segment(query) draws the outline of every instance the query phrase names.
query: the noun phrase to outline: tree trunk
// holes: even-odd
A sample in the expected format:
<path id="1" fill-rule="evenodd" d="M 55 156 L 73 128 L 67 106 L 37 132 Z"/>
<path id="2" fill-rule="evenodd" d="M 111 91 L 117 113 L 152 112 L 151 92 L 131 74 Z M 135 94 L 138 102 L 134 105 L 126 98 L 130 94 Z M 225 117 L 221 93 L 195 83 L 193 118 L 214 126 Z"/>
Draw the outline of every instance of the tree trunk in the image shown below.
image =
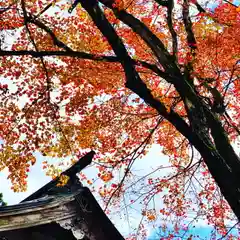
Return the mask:
<path id="1" fill-rule="evenodd" d="M 169 75 L 165 79 L 167 82 L 173 84 L 185 105 L 189 120 L 189 125 L 177 113 L 172 110 L 168 111 L 163 103 L 153 97 L 151 91 L 141 79 L 134 67 L 131 59 L 128 54 L 122 41 L 117 34 L 112 26 L 108 21 L 99 6 L 96 0 L 82 0 L 81 3 L 83 7 L 89 14 L 96 25 L 108 41 L 116 55 L 119 58 L 125 72 L 126 80 L 126 87 L 133 91 L 149 105 L 155 109 L 177 129 L 199 152 L 203 158 L 209 170 L 219 187 L 223 195 L 240 221 L 240 182 L 238 178 L 240 171 L 240 162 L 239 158 L 232 147 L 229 141 L 226 133 L 218 117 L 210 110 L 196 93 L 193 87 L 190 83 L 190 79 L 186 79 L 181 73 L 172 55 L 170 55 L 160 40 L 141 22 L 133 16 L 123 10 L 113 9 L 111 1 L 100 1 L 107 6 L 114 10 L 115 15 L 123 22 L 129 26 L 133 31 L 139 35 L 152 50 L 155 55 L 164 69 L 164 73 Z M 209 128 L 211 132 L 211 137 L 209 134 Z"/>

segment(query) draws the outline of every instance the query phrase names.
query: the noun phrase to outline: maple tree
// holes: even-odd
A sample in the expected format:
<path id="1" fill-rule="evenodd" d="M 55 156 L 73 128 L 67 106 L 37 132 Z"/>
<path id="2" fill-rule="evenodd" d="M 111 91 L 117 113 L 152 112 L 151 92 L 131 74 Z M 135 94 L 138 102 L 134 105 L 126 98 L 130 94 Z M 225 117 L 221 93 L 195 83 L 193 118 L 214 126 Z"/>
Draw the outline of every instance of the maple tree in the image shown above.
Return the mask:
<path id="1" fill-rule="evenodd" d="M 228 233 L 226 222 L 235 219 L 233 212 L 240 221 L 240 184 L 239 180 L 240 160 L 232 145 L 238 144 L 240 111 L 239 98 L 240 50 L 240 8 L 229 1 L 219 1 L 214 11 L 205 7 L 205 2 L 200 4 L 195 0 L 157 0 L 153 1 L 145 0 L 79 0 L 74 3 L 64 0 L 53 1 L 41 0 L 9 0 L 0 3 L 1 57 L 0 133 L 1 140 L 0 169 L 8 168 L 13 191 L 22 191 L 27 189 L 27 174 L 36 160 L 34 153 L 38 152 L 45 156 L 62 159 L 69 158 L 74 162 L 87 150 L 93 149 L 98 153 L 94 161 L 99 172 L 97 177 L 104 183 L 97 190 L 107 205 L 112 204 L 117 206 L 121 197 L 129 190 L 128 181 L 133 185 L 142 181 L 147 190 L 142 202 L 142 216 L 152 223 L 160 216 L 165 225 L 173 215 L 178 219 L 186 218 L 189 207 L 195 212 L 196 218 L 202 215 L 223 235 Z M 137 180 L 131 168 L 136 160 L 147 152 L 153 144 L 158 144 L 164 154 L 169 155 L 169 162 L 172 172 L 163 177 L 151 177 L 151 172 Z M 164 194 L 164 207 L 158 211 L 148 205 L 157 194 Z M 43 167 L 52 176 L 59 174 L 59 169 L 44 160 Z M 169 234 L 169 240 L 182 229 L 187 230 L 186 225 L 182 225 L 175 221 L 174 234 Z M 89 179 L 81 172 L 81 179 L 91 186 L 95 180 Z M 123 172 L 123 176 L 119 182 L 114 177 L 115 172 Z M 142 223 L 136 234 L 144 234 Z M 130 203 L 134 204 L 138 200 L 132 196 Z M 162 171 L 160 158 L 159 167 L 153 171 Z M 194 187 L 194 197 L 190 194 Z"/>

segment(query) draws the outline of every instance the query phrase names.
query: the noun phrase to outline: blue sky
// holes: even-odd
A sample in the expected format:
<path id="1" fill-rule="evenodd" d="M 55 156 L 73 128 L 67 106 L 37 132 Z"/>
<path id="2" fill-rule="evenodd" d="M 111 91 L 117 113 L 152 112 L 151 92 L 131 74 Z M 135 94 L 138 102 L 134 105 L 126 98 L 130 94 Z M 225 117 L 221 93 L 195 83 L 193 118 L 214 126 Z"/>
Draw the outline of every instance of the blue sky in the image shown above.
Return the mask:
<path id="1" fill-rule="evenodd" d="M 218 5 L 218 1 L 216 0 L 214 4 L 214 2 L 211 2 L 209 5 L 208 3 L 208 7 L 212 9 L 213 11 Z M 239 6 L 240 2 L 240 0 L 234 0 L 233 3 L 234 4 L 237 6 Z"/>
<path id="2" fill-rule="evenodd" d="M 201 240 L 205 239 L 208 240 L 210 239 L 212 228 L 204 227 L 196 227 L 198 228 L 194 228 L 190 229 L 186 235 L 185 234 L 183 239 L 186 239 L 192 235 L 193 235 L 193 239 L 194 239 L 198 240 L 200 236 Z M 161 236 L 162 237 L 167 237 L 168 235 L 168 233 L 163 234 L 165 233 L 164 232 L 160 230 L 159 231 L 155 230 L 149 237 L 148 240 L 159 240 Z M 183 232 L 179 235 L 182 236 L 183 236 L 184 232 Z M 177 236 L 176 239 L 178 238 Z M 196 237 L 194 237 L 195 235 Z M 198 235 L 199 237 L 197 237 Z"/>
<path id="3" fill-rule="evenodd" d="M 234 4 L 238 6 L 240 4 L 240 0 L 234 0 L 233 3 Z"/>
<path id="4" fill-rule="evenodd" d="M 205 227 L 201 226 L 202 227 L 196 227 L 189 229 L 187 233 L 185 235 L 184 233 L 186 232 L 181 232 L 179 235 L 179 237 L 176 237 L 175 240 L 179 239 L 183 240 L 187 240 L 190 236 L 192 236 L 192 240 L 208 240 L 212 239 L 221 240 L 219 239 L 223 240 L 226 238 L 222 238 L 222 236 L 218 234 L 213 234 L 216 232 L 213 232 L 213 228 L 206 226 Z M 164 232 L 160 230 L 154 230 L 150 235 L 147 240 L 159 240 L 161 236 L 162 237 L 167 237 L 168 235 L 168 233 L 163 234 L 165 233 Z M 238 234 L 235 229 L 229 232 L 230 235 L 230 233 L 237 237 L 238 235 Z"/>

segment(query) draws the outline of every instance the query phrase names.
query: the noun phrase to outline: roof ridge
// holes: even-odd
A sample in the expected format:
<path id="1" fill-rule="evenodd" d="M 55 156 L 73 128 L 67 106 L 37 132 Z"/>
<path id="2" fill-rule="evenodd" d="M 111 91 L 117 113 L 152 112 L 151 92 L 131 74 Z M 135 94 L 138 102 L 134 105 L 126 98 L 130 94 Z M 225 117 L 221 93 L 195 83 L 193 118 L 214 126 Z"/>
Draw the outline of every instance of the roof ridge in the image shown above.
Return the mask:
<path id="1" fill-rule="evenodd" d="M 71 178 L 75 178 L 77 173 L 78 173 L 82 170 L 92 162 L 92 158 L 94 157 L 95 153 L 94 151 L 90 151 L 81 158 L 76 163 L 66 170 L 59 175 L 65 175 Z M 56 188 L 60 177 L 57 177 L 42 187 L 20 202 L 20 203 L 33 200 L 38 198 L 42 197 L 48 193 L 50 189 Z M 61 189 L 61 187 L 59 187 L 57 188 Z"/>

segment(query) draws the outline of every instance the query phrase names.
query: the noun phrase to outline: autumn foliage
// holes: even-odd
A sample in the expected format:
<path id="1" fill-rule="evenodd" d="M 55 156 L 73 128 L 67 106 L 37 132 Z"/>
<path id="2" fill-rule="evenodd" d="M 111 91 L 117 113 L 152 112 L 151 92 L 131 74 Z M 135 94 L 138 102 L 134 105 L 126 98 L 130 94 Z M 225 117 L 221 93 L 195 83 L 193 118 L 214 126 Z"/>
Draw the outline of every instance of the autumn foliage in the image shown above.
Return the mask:
<path id="1" fill-rule="evenodd" d="M 81 173 L 81 180 L 99 194 L 109 210 L 125 208 L 128 212 L 131 206 L 138 205 L 141 218 L 138 225 L 130 239 L 144 238 L 147 224 L 155 224 L 163 229 L 168 236 L 162 239 L 171 239 L 182 234 L 187 238 L 188 229 L 199 219 L 212 226 L 214 230 L 224 236 L 228 233 L 228 227 L 234 225 L 237 217 L 240 221 L 239 190 L 239 158 L 231 146 L 239 147 L 240 91 L 240 8 L 229 1 L 215 1 L 216 8 L 206 5 L 207 1 L 202 2 L 183 0 L 174 1 L 156 0 L 100 0 L 83 0 L 71 11 L 72 2 L 64 0 L 49 1 L 45 0 L 0 1 L 0 135 L 1 141 L 0 170 L 7 168 L 14 192 L 27 190 L 27 175 L 37 160 L 36 153 L 42 154 L 46 159 L 41 166 L 53 177 L 58 176 L 60 164 L 74 162 L 90 148 L 97 152 L 94 162 L 97 175 L 89 177 Z M 151 172 L 138 176 L 133 167 L 155 145 L 159 146 L 158 151 L 169 157 L 167 167 L 162 163 L 162 159 L 156 153 L 156 158 L 159 163 Z M 59 165 L 52 165 L 48 160 L 57 157 Z M 169 223 L 174 226 L 170 232 L 166 230 Z M 162 203 L 153 203 L 158 196 Z M 234 239 L 230 232 L 228 239 Z M 101 184 L 94 185 L 97 180 Z"/>

